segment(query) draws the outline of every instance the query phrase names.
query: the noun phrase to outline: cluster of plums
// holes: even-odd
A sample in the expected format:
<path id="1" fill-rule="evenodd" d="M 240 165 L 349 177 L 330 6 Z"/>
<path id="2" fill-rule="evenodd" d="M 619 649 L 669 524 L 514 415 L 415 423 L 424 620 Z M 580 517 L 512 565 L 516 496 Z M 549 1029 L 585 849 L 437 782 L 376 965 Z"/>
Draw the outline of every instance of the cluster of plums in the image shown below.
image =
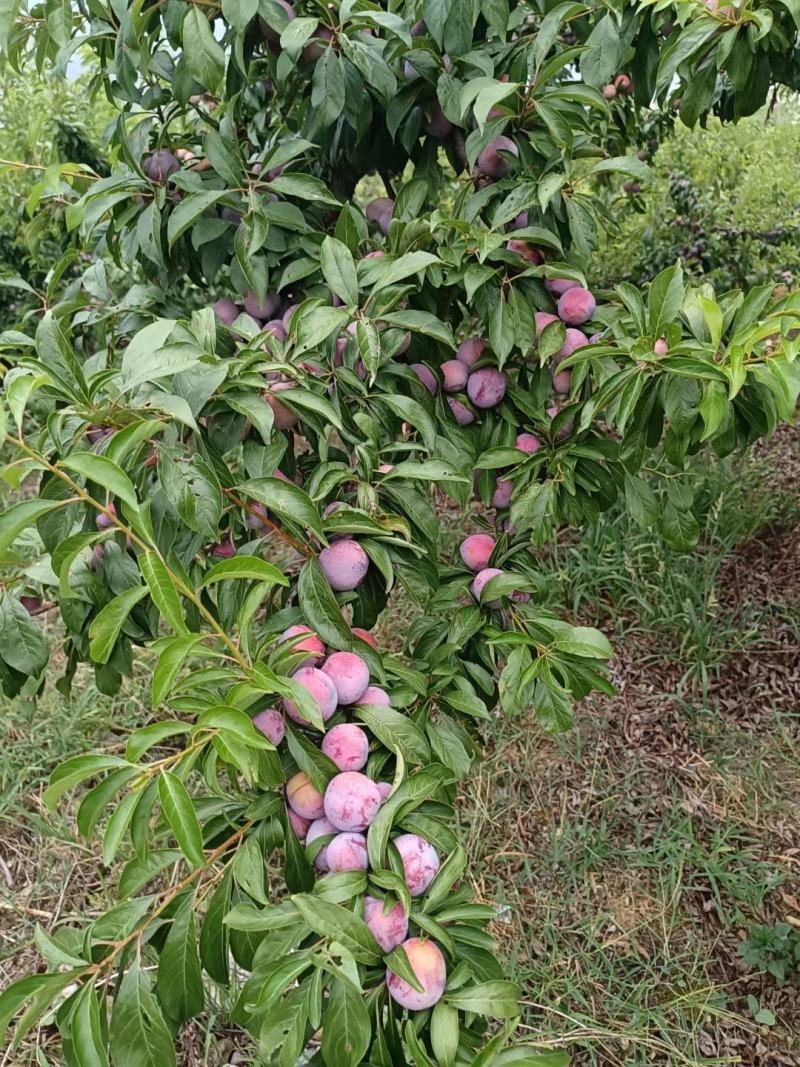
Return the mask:
<path id="1" fill-rule="evenodd" d="M 467 536 L 460 546 L 459 552 L 463 563 L 472 571 L 477 572 L 471 584 L 471 591 L 476 600 L 480 603 L 483 590 L 489 581 L 505 573 L 502 569 L 488 565 L 496 546 L 496 539 L 487 533 L 476 533 Z M 511 601 L 522 603 L 529 601 L 529 593 L 522 591 L 513 591 L 510 596 Z M 499 598 L 488 602 L 489 607 L 498 609 L 502 606 Z"/>
<path id="2" fill-rule="evenodd" d="M 448 394 L 447 403 L 458 424 L 464 426 L 473 422 L 476 417 L 474 409 L 489 409 L 498 406 L 505 396 L 508 384 L 506 374 L 491 365 L 476 367 L 487 345 L 486 339 L 478 337 L 471 337 L 460 344 L 454 359 L 446 361 L 439 366 L 442 390 Z M 415 363 L 410 367 L 432 395 L 436 394 L 440 386 L 439 380 L 427 364 Z"/>
<path id="3" fill-rule="evenodd" d="M 608 101 L 616 99 L 619 95 L 626 96 L 630 96 L 633 92 L 634 88 L 633 83 L 629 75 L 623 73 L 616 76 L 613 81 L 604 86 L 602 92 L 603 97 Z"/>
<path id="4" fill-rule="evenodd" d="M 537 310 L 534 317 L 536 334 L 538 339 L 546 327 L 552 323 L 561 321 L 566 327 L 564 344 L 551 358 L 551 373 L 555 392 L 562 395 L 569 394 L 571 382 L 571 372 L 557 370 L 560 363 L 578 349 L 597 340 L 600 335 L 594 334 L 589 337 L 579 328 L 591 320 L 596 310 L 596 300 L 592 292 L 573 280 L 554 278 L 545 280 L 545 285 L 557 300 L 557 314 Z"/>
<path id="5" fill-rule="evenodd" d="M 316 788 L 302 770 L 292 775 L 286 783 L 287 817 L 296 835 L 306 846 L 320 877 L 343 872 L 369 870 L 366 832 L 392 789 L 391 783 L 374 781 L 363 772 L 369 757 L 370 739 L 364 726 L 353 722 L 340 722 L 325 731 L 319 748 L 338 768 L 323 793 Z M 338 712 L 346 714 L 358 705 L 370 705 L 375 711 L 390 707 L 390 698 L 384 689 L 370 684 L 369 666 L 358 653 L 343 651 L 326 652 L 325 644 L 306 625 L 293 625 L 281 635 L 280 642 L 289 644 L 293 652 L 307 654 L 291 679 L 304 689 L 317 706 L 325 724 Z M 366 895 L 364 917 L 378 944 L 387 953 L 401 944 L 424 991 L 420 993 L 393 972 L 387 971 L 387 986 L 392 997 L 404 1007 L 415 1011 L 433 1006 L 444 992 L 446 973 L 444 957 L 434 942 L 408 937 L 408 919 L 400 902 L 387 909 L 383 901 Z M 411 897 L 423 896 L 439 869 L 440 859 L 433 845 L 414 833 L 401 833 L 392 840 L 401 860 L 405 879 Z M 293 701 L 284 698 L 281 708 L 268 708 L 255 715 L 253 723 L 277 748 L 285 737 L 285 716 L 300 726 L 309 726 Z M 352 633 L 375 648 L 375 641 L 370 632 L 355 627 Z"/>

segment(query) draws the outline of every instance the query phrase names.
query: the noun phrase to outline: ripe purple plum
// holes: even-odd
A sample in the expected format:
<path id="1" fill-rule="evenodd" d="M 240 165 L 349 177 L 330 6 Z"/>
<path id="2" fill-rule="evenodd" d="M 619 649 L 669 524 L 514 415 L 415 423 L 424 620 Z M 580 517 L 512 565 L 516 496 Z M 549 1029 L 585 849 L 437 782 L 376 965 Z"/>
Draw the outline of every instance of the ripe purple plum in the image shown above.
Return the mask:
<path id="1" fill-rule="evenodd" d="M 452 393 L 456 393 L 461 391 L 465 388 L 469 374 L 468 368 L 464 363 L 457 359 L 444 361 L 440 368 L 443 376 L 443 388 L 445 392 Z"/>
<path id="2" fill-rule="evenodd" d="M 529 214 L 527 211 L 523 211 L 516 216 L 511 225 L 512 230 L 520 230 L 528 227 L 529 223 Z"/>
<path id="3" fill-rule="evenodd" d="M 367 734 L 360 726 L 350 723 L 340 723 L 331 728 L 324 736 L 321 745 L 322 752 L 332 760 L 340 771 L 357 771 L 362 769 L 366 764 L 369 754 L 369 740 Z"/>
<path id="4" fill-rule="evenodd" d="M 235 321 L 239 314 L 239 307 L 229 298 L 226 297 L 218 299 L 213 306 L 213 310 L 216 318 L 225 325 L 230 325 Z"/>
<path id="5" fill-rule="evenodd" d="M 338 834 L 336 829 L 324 816 L 313 821 L 309 827 L 305 839 L 306 846 L 310 845 L 319 838 Z M 317 870 L 323 872 L 328 871 L 327 854 L 328 845 L 323 845 L 317 853 L 314 859 L 314 864 Z"/>
<path id="6" fill-rule="evenodd" d="M 145 158 L 143 168 L 148 179 L 155 184 L 164 184 L 170 175 L 180 170 L 180 162 L 174 153 L 168 149 L 163 148 L 155 151 Z"/>
<path id="7" fill-rule="evenodd" d="M 357 703 L 367 705 L 374 705 L 391 706 L 391 701 L 389 696 L 382 688 L 375 686 L 368 686 Z"/>
<path id="8" fill-rule="evenodd" d="M 438 382 L 432 371 L 424 364 L 416 363 L 410 365 L 410 368 L 433 396 L 438 392 Z"/>
<path id="9" fill-rule="evenodd" d="M 259 298 L 254 291 L 248 291 L 245 296 L 244 301 L 245 311 L 252 317 L 258 320 L 265 321 L 272 319 L 279 307 L 280 303 L 280 297 L 275 293 L 266 293 L 263 299 Z"/>
<path id="10" fill-rule="evenodd" d="M 306 666 L 301 668 L 292 675 L 292 680 L 304 688 L 317 703 L 323 721 L 327 721 L 335 712 L 338 701 L 336 689 L 331 679 L 322 671 L 316 668 Z M 283 702 L 284 710 L 291 720 L 299 724 L 308 725 L 291 699 L 284 698 Z"/>
<path id="11" fill-rule="evenodd" d="M 446 966 L 442 952 L 434 942 L 417 938 L 411 938 L 401 943 L 412 969 L 424 992 L 420 993 L 404 980 L 387 968 L 387 987 L 390 995 L 400 1006 L 412 1011 L 424 1010 L 433 1007 L 441 998 L 444 992 L 446 981 Z"/>
<path id="12" fill-rule="evenodd" d="M 211 551 L 211 555 L 216 558 L 225 559 L 233 557 L 237 551 L 229 533 L 219 542 L 212 546 Z"/>
<path id="13" fill-rule="evenodd" d="M 534 315 L 536 338 L 540 337 L 546 326 L 554 322 L 560 321 L 557 315 L 542 311 L 537 311 Z"/>
<path id="14" fill-rule="evenodd" d="M 282 316 L 281 322 L 288 336 L 291 317 L 299 305 L 296 304 L 292 304 L 287 307 Z"/>
<path id="15" fill-rule="evenodd" d="M 298 624 L 290 627 L 280 635 L 280 642 L 289 641 L 303 635 L 309 635 L 299 641 L 293 640 L 291 646 L 292 652 L 308 652 L 309 656 L 302 662 L 301 666 L 312 666 L 324 655 L 325 646 L 318 636 L 307 626 Z"/>
<path id="16" fill-rule="evenodd" d="M 324 797 L 324 813 L 333 826 L 342 831 L 364 831 L 374 819 L 382 803 L 380 792 L 375 782 L 362 773 L 354 771 L 346 771 L 337 775 L 329 782 Z"/>
<path id="17" fill-rule="evenodd" d="M 496 544 L 495 539 L 488 534 L 482 533 L 477 533 L 468 536 L 462 543 L 460 547 L 460 554 L 464 564 L 472 570 L 479 571 L 487 567 L 490 558 Z"/>
<path id="18" fill-rule="evenodd" d="M 535 453 L 541 446 L 541 441 L 533 434 L 523 432 L 518 435 L 515 442 L 515 447 L 521 451 L 530 454 Z"/>
<path id="19" fill-rule="evenodd" d="M 432 105 L 430 117 L 426 125 L 426 132 L 438 140 L 444 140 L 450 135 L 453 129 L 453 124 L 445 115 L 437 99 Z"/>
<path id="20" fill-rule="evenodd" d="M 319 564 L 331 588 L 336 591 L 351 591 L 358 587 L 366 576 L 369 566 L 369 558 L 363 548 L 351 538 L 342 538 L 321 551 L 319 558 Z"/>
<path id="21" fill-rule="evenodd" d="M 580 287 L 580 283 L 573 280 L 562 278 L 554 278 L 545 280 L 545 285 L 548 290 L 555 295 L 560 296 L 572 288 Z"/>
<path id="22" fill-rule="evenodd" d="M 578 349 L 588 344 L 588 339 L 584 332 L 576 328 L 570 327 L 565 330 L 565 342 L 554 356 L 554 360 L 557 364 Z"/>
<path id="23" fill-rule="evenodd" d="M 500 568 L 490 567 L 479 572 L 473 581 L 471 586 L 471 590 L 474 597 L 480 602 L 482 592 L 487 583 L 493 578 L 504 573 Z M 490 608 L 500 608 L 500 599 L 496 599 L 487 603 Z"/>
<path id="24" fill-rule="evenodd" d="M 561 295 L 558 304 L 558 315 L 568 326 L 578 326 L 582 325 L 591 319 L 596 309 L 596 301 L 592 293 L 588 290 L 579 286 L 570 289 Z"/>
<path id="25" fill-rule="evenodd" d="M 270 741 L 277 747 L 283 739 L 285 735 L 285 722 L 282 714 L 277 709 L 271 708 L 263 710 L 254 716 L 253 721 L 253 725 Z"/>
<path id="26" fill-rule="evenodd" d="M 508 159 L 509 155 L 518 158 L 519 152 L 515 143 L 508 136 L 500 135 L 492 140 L 478 155 L 476 163 L 478 171 L 488 177 L 497 180 L 502 178 L 509 173 L 514 164 Z"/>
<path id="27" fill-rule="evenodd" d="M 286 808 L 287 814 L 290 825 L 295 834 L 300 841 L 305 841 L 308 830 L 311 824 L 309 820 L 302 817 L 295 812 L 289 807 Z"/>
<path id="28" fill-rule="evenodd" d="M 287 334 L 281 319 L 272 319 L 264 324 L 263 330 L 267 335 L 275 338 L 280 341 L 286 341 Z"/>
<path id="29" fill-rule="evenodd" d="M 408 920 L 404 912 L 403 906 L 399 901 L 387 912 L 384 907 L 384 902 L 366 894 L 364 902 L 365 910 L 365 920 L 377 942 L 386 954 L 406 939 L 408 931 Z"/>
<path id="30" fill-rule="evenodd" d="M 338 833 L 328 845 L 326 851 L 326 859 L 330 873 L 336 873 L 348 871 L 366 871 L 368 866 L 367 841 L 364 834 L 356 832 Z"/>
<path id="31" fill-rule="evenodd" d="M 551 378 L 554 391 L 558 394 L 564 396 L 568 395 L 570 391 L 572 375 L 571 370 L 558 371 L 554 364 L 551 368 Z"/>
<path id="32" fill-rule="evenodd" d="M 461 426 L 465 426 L 470 424 L 475 421 L 476 416 L 472 410 L 460 401 L 454 397 L 447 397 L 447 403 L 457 423 Z"/>
<path id="33" fill-rule="evenodd" d="M 316 61 L 323 55 L 329 43 L 333 38 L 333 32 L 327 27 L 319 25 L 310 41 L 303 49 L 303 57 L 308 61 Z"/>
<path id="34" fill-rule="evenodd" d="M 357 654 L 345 651 L 339 651 L 330 655 L 324 664 L 322 669 L 331 679 L 337 692 L 339 704 L 349 704 L 358 703 L 369 685 L 369 669 L 365 661 Z"/>
<path id="35" fill-rule="evenodd" d="M 298 421 L 298 415 L 284 403 L 277 398 L 274 394 L 294 388 L 293 382 L 283 381 L 270 383 L 269 389 L 262 394 L 266 402 L 271 408 L 273 415 L 273 425 L 276 430 L 286 431 L 294 427 Z"/>
<path id="36" fill-rule="evenodd" d="M 513 482 L 509 479 L 498 479 L 491 499 L 491 503 L 493 507 L 501 509 L 509 507 L 510 505 L 513 493 Z"/>
<path id="37" fill-rule="evenodd" d="M 394 839 L 394 844 L 398 851 L 403 864 L 404 877 L 412 897 L 420 896 L 426 891 L 439 869 L 440 861 L 438 854 L 432 845 L 421 836 L 411 833 L 404 833 Z"/>
<path id="38" fill-rule="evenodd" d="M 526 241 L 518 239 L 510 239 L 506 244 L 506 248 L 509 252 L 516 253 L 527 262 L 538 266 L 544 262 L 544 258 L 540 250 Z"/>
<path id="39" fill-rule="evenodd" d="M 323 796 L 312 784 L 304 772 L 298 771 L 287 780 L 286 791 L 287 801 L 292 811 L 304 819 L 311 821 L 321 818 L 324 813 Z"/>
<path id="40" fill-rule="evenodd" d="M 470 368 L 479 360 L 487 344 L 486 339 L 479 337 L 471 337 L 461 343 L 456 350 L 456 359 Z"/>
<path id="41" fill-rule="evenodd" d="M 467 383 L 467 392 L 470 399 L 475 406 L 481 409 L 489 409 L 497 406 L 502 400 L 505 395 L 507 387 L 507 379 L 504 373 L 493 367 L 485 367 L 471 373 Z"/>
<path id="42" fill-rule="evenodd" d="M 280 34 L 266 23 L 263 18 L 259 17 L 258 23 L 263 36 L 273 44 L 277 45 L 280 39 Z M 292 21 L 296 17 L 293 6 L 286 0 L 277 0 L 277 2 L 287 15 L 288 21 Z"/>
<path id="43" fill-rule="evenodd" d="M 394 206 L 394 200 L 389 197 L 381 197 L 375 199 L 368 204 L 366 210 L 366 217 L 368 221 L 378 226 L 384 234 L 388 234 L 392 213 Z"/>
<path id="44" fill-rule="evenodd" d="M 95 519 L 95 526 L 100 530 L 112 528 L 115 524 L 111 516 L 116 516 L 116 509 L 114 503 L 111 502 L 106 505 L 106 511 L 111 514 L 98 513 Z"/>

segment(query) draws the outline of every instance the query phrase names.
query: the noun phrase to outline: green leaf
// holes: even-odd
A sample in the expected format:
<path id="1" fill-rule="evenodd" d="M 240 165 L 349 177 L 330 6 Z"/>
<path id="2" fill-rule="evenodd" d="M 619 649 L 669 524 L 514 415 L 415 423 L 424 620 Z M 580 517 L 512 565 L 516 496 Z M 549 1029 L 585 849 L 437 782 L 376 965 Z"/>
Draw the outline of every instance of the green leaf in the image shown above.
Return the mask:
<path id="1" fill-rule="evenodd" d="M 188 631 L 183 615 L 180 597 L 167 568 L 155 552 L 142 552 L 138 559 L 140 570 L 146 581 L 152 598 L 162 617 L 177 634 L 186 635 Z"/>
<path id="2" fill-rule="evenodd" d="M 586 46 L 580 61 L 580 70 L 583 81 L 588 85 L 598 87 L 609 82 L 620 68 L 621 46 L 619 31 L 615 14 L 610 11 L 597 21 L 586 42 Z"/>
<path id="3" fill-rule="evenodd" d="M 90 651 L 91 658 L 98 663 L 107 663 L 120 632 L 132 609 L 148 592 L 147 585 L 136 585 L 125 590 L 104 606 L 89 625 Z"/>
<path id="4" fill-rule="evenodd" d="M 430 253 L 419 251 L 404 254 L 396 258 L 389 256 L 361 261 L 358 270 L 363 285 L 371 286 L 375 293 L 412 275 L 418 274 L 434 264 L 442 264 L 440 258 Z"/>
<path id="5" fill-rule="evenodd" d="M 380 394 L 375 398 L 388 407 L 402 420 L 408 423 L 419 431 L 426 448 L 433 450 L 436 444 L 436 428 L 432 418 L 421 404 L 412 398 L 398 394 Z"/>
<path id="6" fill-rule="evenodd" d="M 696 518 L 690 509 L 676 506 L 672 501 L 668 501 L 664 508 L 660 526 L 661 532 L 669 546 L 676 551 L 685 552 L 692 551 L 696 546 L 699 539 L 699 526 Z"/>
<path id="7" fill-rule="evenodd" d="M 190 898 L 173 919 L 159 959 L 156 991 L 160 1002 L 171 1020 L 180 1023 L 200 1013 L 204 1006 L 205 999 L 197 943 L 194 916 L 194 898 Z"/>
<path id="8" fill-rule="evenodd" d="M 10 1023 L 21 1007 L 34 998 L 44 995 L 51 1001 L 67 986 L 81 976 L 85 967 L 59 973 L 29 975 L 9 985 L 0 993 L 0 1037 L 4 1035 Z"/>
<path id="9" fill-rule="evenodd" d="M 454 1067 L 459 1041 L 459 1020 L 458 1011 L 444 1000 L 440 1000 L 434 1007 L 431 1018 L 431 1043 L 434 1055 L 440 1067 Z"/>
<path id="10" fill-rule="evenodd" d="M 365 921 L 347 909 L 309 894 L 295 894 L 292 899 L 311 930 L 331 941 L 336 941 L 343 945 L 353 956 L 359 962 L 370 965 L 378 964 L 382 957 L 382 953 Z"/>
<path id="11" fill-rule="evenodd" d="M 327 544 L 327 540 L 323 531 L 321 519 L 317 508 L 305 491 L 291 482 L 271 477 L 242 482 L 238 488 L 241 494 L 251 497 L 263 504 L 271 511 L 315 533 L 321 542 Z"/>
<path id="12" fill-rule="evenodd" d="M 667 326 L 673 323 L 677 318 L 683 303 L 684 293 L 682 269 L 680 261 L 673 266 L 662 271 L 651 282 L 648 294 L 648 331 L 654 337 L 659 337 Z"/>
<path id="13" fill-rule="evenodd" d="M 231 875 L 229 868 L 210 900 L 200 932 L 199 950 L 203 968 L 214 981 L 225 984 L 229 981 L 229 956 L 228 949 L 229 935 L 223 920 L 230 909 Z"/>
<path id="14" fill-rule="evenodd" d="M 224 19 L 235 29 L 238 34 L 243 34 L 250 22 L 256 14 L 258 9 L 258 0 L 222 0 L 222 11 Z"/>
<path id="15" fill-rule="evenodd" d="M 298 339 L 293 353 L 298 356 L 314 349 L 319 348 L 328 337 L 347 323 L 350 317 L 347 309 L 328 307 L 317 307 L 297 313 L 298 317 L 297 325 Z"/>
<path id="16" fill-rule="evenodd" d="M 159 706 L 171 690 L 180 669 L 187 657 L 192 651 L 204 638 L 205 634 L 192 634 L 166 640 L 159 648 L 158 660 L 151 679 L 151 701 L 154 708 Z"/>
<path id="17" fill-rule="evenodd" d="M 129 737 L 126 747 L 126 759 L 132 762 L 138 761 L 150 748 L 168 738 L 187 733 L 191 728 L 191 723 L 175 720 L 151 723 L 132 732 Z M 170 639 L 170 643 L 179 642 L 184 643 L 188 640 L 197 640 L 200 635 L 193 635 L 191 639 L 183 638 Z"/>
<path id="18" fill-rule="evenodd" d="M 613 650 L 607 638 L 599 631 L 593 628 L 585 627 L 570 627 L 564 632 L 559 635 L 552 647 L 559 651 L 582 657 L 608 659 L 612 657 Z"/>
<path id="19" fill-rule="evenodd" d="M 358 304 L 358 284 L 355 263 L 348 247 L 334 237 L 326 236 L 322 242 L 320 260 L 320 264 L 324 278 L 330 289 L 347 304 L 354 306 Z"/>
<path id="20" fill-rule="evenodd" d="M 17 15 L 19 8 L 19 0 L 0 0 L 0 56 L 6 54 L 8 46 L 10 32 L 16 21 Z"/>
<path id="21" fill-rule="evenodd" d="M 199 588 L 205 588 L 213 583 L 229 580 L 253 580 L 261 582 L 268 582 L 276 585 L 285 586 L 289 585 L 289 580 L 277 567 L 255 556 L 238 556 L 217 563 L 205 574 Z M 270 482 L 274 479 L 264 479 Z"/>
<path id="22" fill-rule="evenodd" d="M 329 204 L 340 207 L 340 202 L 320 179 L 308 174 L 292 172 L 278 176 L 268 183 L 270 189 L 285 196 L 292 196 L 306 201 Z"/>
<path id="23" fill-rule="evenodd" d="M 392 752 L 399 752 L 410 766 L 423 765 L 430 761 L 430 748 L 420 728 L 407 716 L 387 707 L 374 707 L 367 705 L 360 705 L 356 710 L 356 716 L 365 723 L 378 740 Z"/>
<path id="24" fill-rule="evenodd" d="M 10 507 L 0 515 L 0 560 L 9 547 L 17 537 L 26 529 L 34 524 L 41 516 L 54 509 L 65 505 L 65 501 L 33 499 L 23 501 Z"/>
<path id="25" fill-rule="evenodd" d="M 519 1000 L 520 994 L 518 987 L 511 981 L 493 981 L 470 987 L 445 995 L 446 1002 L 456 1009 L 477 1014 L 488 1018 L 507 1019 L 514 1018 L 520 1014 Z"/>
<path id="26" fill-rule="evenodd" d="M 186 232 L 203 213 L 227 194 L 227 190 L 217 190 L 193 193 L 183 199 L 170 215 L 167 227 L 168 247 L 172 247 L 182 234 Z M 189 13 L 200 9 L 192 7 Z M 198 15 L 205 22 L 204 16 Z"/>
<path id="27" fill-rule="evenodd" d="M 402 810 L 411 810 L 437 794 L 455 776 L 449 768 L 436 764 L 431 764 L 405 780 L 382 805 L 368 831 L 368 849 L 370 868 L 380 870 L 384 865 L 384 857 L 390 832 L 396 818 Z"/>
<path id="28" fill-rule="evenodd" d="M 307 624 L 320 638 L 324 643 L 345 650 L 352 648 L 352 636 L 350 628 L 343 618 L 340 606 L 316 559 L 309 559 L 303 566 L 298 577 L 297 594 L 301 610 Z"/>
<path id="29" fill-rule="evenodd" d="M 704 429 L 700 440 L 706 440 L 715 434 L 719 428 L 729 408 L 725 387 L 720 381 L 704 381 L 703 392 L 700 404 L 700 412 L 704 425 Z"/>
<path id="30" fill-rule="evenodd" d="M 190 863 L 197 868 L 205 865 L 202 834 L 194 806 L 181 780 L 170 771 L 163 771 L 158 780 L 158 791 L 163 814 L 179 846 Z"/>
<path id="31" fill-rule="evenodd" d="M 149 975 L 135 961 L 125 973 L 116 995 L 110 1021 L 110 1048 L 114 1067 L 176 1067 L 176 1060 L 174 1042 L 151 988 Z"/>
<path id="32" fill-rule="evenodd" d="M 211 92 L 215 91 L 222 81 L 225 71 L 225 52 L 215 37 L 208 20 L 199 7 L 189 6 L 182 23 L 182 56 L 189 72 L 199 83 Z"/>
<path id="33" fill-rule="evenodd" d="M 36 623 L 22 603 L 3 589 L 0 598 L 0 658 L 11 667 L 33 678 L 37 678 L 47 666 L 49 655 L 49 647 L 48 642 L 40 626 Z"/>
<path id="34" fill-rule="evenodd" d="M 625 497 L 628 510 L 636 523 L 643 528 L 647 528 L 651 526 L 657 521 L 659 513 L 658 503 L 654 491 L 645 479 L 625 472 Z"/>

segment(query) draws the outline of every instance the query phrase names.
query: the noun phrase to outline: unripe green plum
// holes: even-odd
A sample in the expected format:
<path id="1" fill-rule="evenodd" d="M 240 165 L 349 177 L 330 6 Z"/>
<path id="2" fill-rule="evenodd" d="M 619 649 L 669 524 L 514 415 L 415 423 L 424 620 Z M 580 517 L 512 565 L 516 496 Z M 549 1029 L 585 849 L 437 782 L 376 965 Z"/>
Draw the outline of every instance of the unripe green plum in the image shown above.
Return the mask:
<path id="1" fill-rule="evenodd" d="M 384 902 L 366 894 L 364 901 L 365 915 L 365 921 L 382 950 L 387 953 L 405 940 L 408 932 L 408 920 L 404 912 L 403 905 L 398 901 L 387 913 L 384 908 Z"/>
<path id="2" fill-rule="evenodd" d="M 338 701 L 336 689 L 331 679 L 322 671 L 313 667 L 302 667 L 292 675 L 292 681 L 302 686 L 317 703 L 323 721 L 327 721 L 335 712 Z M 284 698 L 283 705 L 286 713 L 295 723 L 307 725 L 307 723 L 291 700 Z"/>
<path id="3" fill-rule="evenodd" d="M 487 344 L 486 339 L 479 337 L 471 337 L 461 343 L 456 350 L 456 359 L 470 368 L 479 360 Z"/>
<path id="4" fill-rule="evenodd" d="M 351 538 L 342 538 L 321 551 L 319 558 L 319 564 L 331 588 L 336 591 L 351 591 L 358 587 L 366 576 L 369 566 L 369 558 L 363 548 Z"/>
<path id="5" fill-rule="evenodd" d="M 492 140 L 478 155 L 476 163 L 478 171 L 488 177 L 497 180 L 508 174 L 514 164 L 508 159 L 509 155 L 518 158 L 519 151 L 515 143 L 508 136 L 500 135 Z"/>
<path id="6" fill-rule="evenodd" d="M 273 708 L 269 708 L 263 710 L 254 716 L 253 721 L 253 725 L 270 741 L 277 747 L 281 742 L 285 735 L 285 722 L 282 714 L 277 710 Z"/>
<path id="7" fill-rule="evenodd" d="M 497 406 L 502 400 L 505 395 L 507 387 L 507 379 L 504 373 L 493 367 L 484 367 L 470 374 L 467 384 L 467 394 L 474 405 L 481 409 L 489 409 Z"/>
<path id="8" fill-rule="evenodd" d="M 322 668 L 323 672 L 330 677 L 336 689 L 339 704 L 351 704 L 359 702 L 369 684 L 369 669 L 365 661 L 357 654 L 346 651 L 338 651 L 329 656 Z"/>
<path id="9" fill-rule="evenodd" d="M 280 642 L 291 641 L 291 651 L 296 652 L 308 652 L 309 656 L 302 662 L 301 666 L 312 666 L 324 655 L 325 646 L 318 636 L 308 627 L 304 625 L 293 625 L 283 632 L 280 637 Z M 301 640 L 294 640 L 302 635 L 307 635 Z"/>
<path id="10" fill-rule="evenodd" d="M 324 735 L 321 746 L 322 752 L 332 760 L 340 771 L 359 771 L 366 765 L 369 755 L 369 740 L 365 731 L 358 725 L 351 723 L 341 723 L 334 726 Z"/>
<path id="11" fill-rule="evenodd" d="M 468 369 L 465 364 L 457 359 L 445 361 L 440 368 L 443 378 L 443 388 L 445 392 L 452 393 L 456 393 L 461 391 L 465 388 L 469 374 Z"/>
<path id="12" fill-rule="evenodd" d="M 558 315 L 568 326 L 580 326 L 591 319 L 596 309 L 596 300 L 590 291 L 581 287 L 574 287 L 563 293 L 558 302 Z"/>
<path id="13" fill-rule="evenodd" d="M 321 818 L 324 813 L 323 796 L 313 785 L 304 772 L 299 771 L 289 778 L 286 787 L 286 798 L 291 809 L 302 818 L 311 821 Z"/>
<path id="14" fill-rule="evenodd" d="M 343 831 L 364 831 L 373 821 L 382 803 L 380 793 L 375 783 L 365 775 L 359 772 L 342 772 L 334 777 L 328 784 L 324 797 L 324 814 L 337 829 Z"/>
<path id="15" fill-rule="evenodd" d="M 328 868 L 331 873 L 338 873 L 348 871 L 366 871 L 368 867 L 367 840 L 363 833 L 355 832 L 344 832 L 337 835 L 327 846 L 326 857 Z"/>
<path id="16" fill-rule="evenodd" d="M 412 969 L 424 992 L 420 993 L 404 980 L 387 968 L 387 987 L 390 995 L 400 1006 L 412 1011 L 424 1010 L 433 1007 L 441 998 L 444 992 L 446 981 L 446 967 L 443 955 L 434 942 L 417 938 L 412 938 L 401 943 Z"/>
<path id="17" fill-rule="evenodd" d="M 404 878 L 412 897 L 421 896 L 428 888 L 439 869 L 440 861 L 438 854 L 433 846 L 421 836 L 411 833 L 404 833 L 395 838 L 393 843 L 397 849 L 403 864 Z"/>
<path id="18" fill-rule="evenodd" d="M 488 563 L 496 544 L 495 539 L 488 534 L 482 533 L 477 533 L 468 536 L 462 543 L 460 547 L 460 555 L 465 565 L 472 570 L 479 571 L 487 567 Z"/>

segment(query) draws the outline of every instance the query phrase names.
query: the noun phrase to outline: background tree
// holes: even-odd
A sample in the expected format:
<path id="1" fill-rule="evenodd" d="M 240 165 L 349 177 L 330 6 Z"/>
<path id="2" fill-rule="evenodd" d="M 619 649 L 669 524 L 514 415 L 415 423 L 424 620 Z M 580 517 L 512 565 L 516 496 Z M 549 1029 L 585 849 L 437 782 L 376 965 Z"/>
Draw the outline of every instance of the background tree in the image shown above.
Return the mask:
<path id="1" fill-rule="evenodd" d="M 690 121 L 714 106 L 747 115 L 792 47 L 797 28 L 786 8 L 540 4 L 334 4 L 235 1 L 201 6 L 170 0 L 164 4 L 27 10 L 0 32 L 11 62 L 65 63 L 76 47 L 91 46 L 117 113 L 111 175 L 61 173 L 76 194 L 64 217 L 85 245 L 130 272 L 131 292 L 118 301 L 92 283 L 59 291 L 63 257 L 27 330 L 4 335 L 10 476 L 37 488 L 0 518 L 0 539 L 10 571 L 0 602 L 0 669 L 6 694 L 45 683 L 48 643 L 20 595 L 27 565 L 18 536 L 34 528 L 46 563 L 41 592 L 57 601 L 67 635 L 64 692 L 80 661 L 92 662 L 101 691 L 116 691 L 142 644 L 153 652 L 152 700 L 162 717 L 133 733 L 123 755 L 75 756 L 54 773 L 47 801 L 88 786 L 77 820 L 87 836 L 104 820 L 103 861 L 130 846 L 115 909 L 43 947 L 54 969 L 13 985 L 0 998 L 0 1023 L 21 1012 L 18 1035 L 59 998 L 58 1020 L 70 1062 L 173 1063 L 176 1028 L 204 1008 L 207 981 L 229 998 L 232 1016 L 275 1062 L 291 1064 L 320 1031 L 313 1055 L 332 1067 L 371 1063 L 563 1063 L 510 1042 L 519 1005 L 485 931 L 493 909 L 470 901 L 453 820 L 455 788 L 477 752 L 478 725 L 498 702 L 509 715 L 532 705 L 545 729 L 567 728 L 573 699 L 604 688 L 609 645 L 599 632 L 562 621 L 540 607 L 531 545 L 597 515 L 623 493 L 631 511 L 684 549 L 696 541 L 688 491 L 674 473 L 707 442 L 722 454 L 768 433 L 793 411 L 798 392 L 793 297 L 772 305 L 770 287 L 721 295 L 685 287 L 679 264 L 658 274 L 644 297 L 632 284 L 590 293 L 583 273 L 605 218 L 596 175 L 648 181 L 646 162 L 623 153 L 627 112 L 682 91 L 681 117 Z M 475 491 L 492 508 L 455 560 L 440 560 L 431 482 L 463 507 Z M 419 607 L 401 658 L 375 649 L 369 630 L 399 584 Z M 384 192 L 361 210 L 361 179 L 376 169 Z M 638 473 L 654 455 L 665 489 L 658 497 Z M 288 896 L 281 900 L 269 860 L 280 849 Z M 26 414 L 31 397 L 47 407 L 42 423 Z"/>

